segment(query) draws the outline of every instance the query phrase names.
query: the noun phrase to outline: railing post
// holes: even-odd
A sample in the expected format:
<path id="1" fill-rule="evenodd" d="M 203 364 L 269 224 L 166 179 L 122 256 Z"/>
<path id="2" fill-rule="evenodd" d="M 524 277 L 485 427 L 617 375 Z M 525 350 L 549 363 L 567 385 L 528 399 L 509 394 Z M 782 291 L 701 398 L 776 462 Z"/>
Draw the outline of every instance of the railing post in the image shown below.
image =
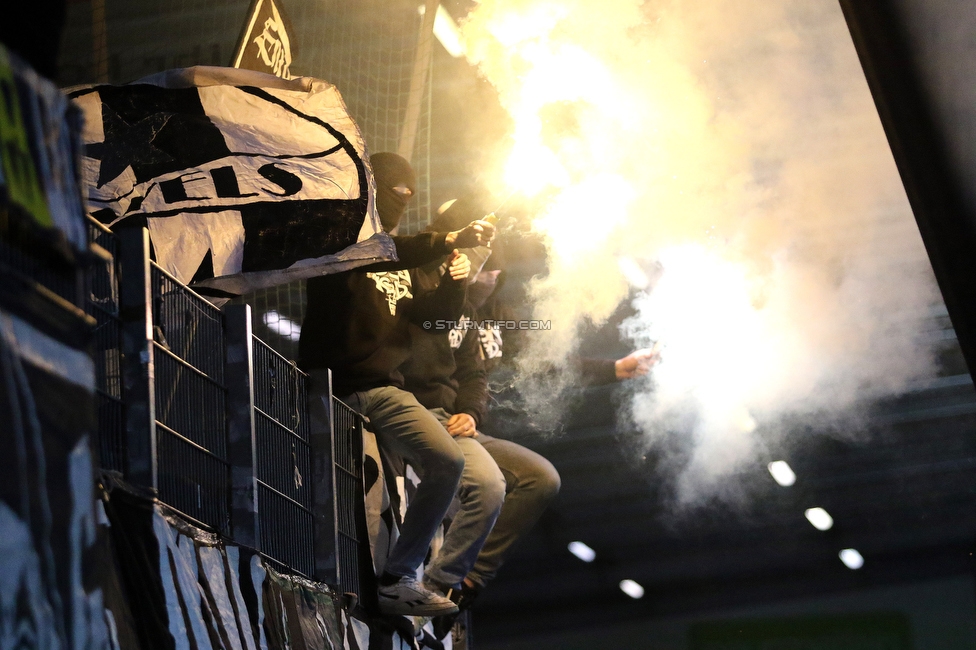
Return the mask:
<path id="1" fill-rule="evenodd" d="M 312 508 L 314 516 L 315 562 L 315 579 L 333 585 L 340 585 L 339 566 L 337 555 L 339 522 L 335 501 L 336 489 L 333 461 L 335 454 L 333 430 L 332 385 L 331 370 L 314 370 L 309 373 L 308 394 L 309 440 L 312 457 Z"/>
<path id="2" fill-rule="evenodd" d="M 134 485 L 155 489 L 158 485 L 156 448 L 155 379 L 153 340 L 153 320 L 151 292 L 148 231 L 144 228 L 122 228 L 117 231 L 120 251 L 119 298 L 122 327 L 122 373 L 123 393 L 126 397 L 125 424 L 127 467 L 126 479 Z"/>
<path id="3" fill-rule="evenodd" d="M 229 305 L 224 309 L 225 321 L 226 364 L 225 381 L 228 399 L 229 460 L 231 465 L 232 488 L 231 493 L 231 522 L 232 538 L 239 544 L 258 549 L 260 540 L 256 468 L 256 452 L 253 373 L 253 352 L 251 310 L 249 305 Z"/>

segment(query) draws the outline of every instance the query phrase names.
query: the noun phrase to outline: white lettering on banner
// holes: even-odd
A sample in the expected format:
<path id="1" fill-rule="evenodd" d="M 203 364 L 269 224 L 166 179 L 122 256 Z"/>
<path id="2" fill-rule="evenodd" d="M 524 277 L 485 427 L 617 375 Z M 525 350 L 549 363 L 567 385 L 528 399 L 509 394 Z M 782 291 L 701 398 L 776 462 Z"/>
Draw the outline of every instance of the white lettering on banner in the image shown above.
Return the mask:
<path id="1" fill-rule="evenodd" d="M 108 208 L 120 219 L 127 215 L 167 216 L 183 211 L 217 211 L 270 201 L 353 200 L 361 197 L 359 166 L 353 157 L 361 147 L 361 138 L 334 88 L 317 82 L 309 93 L 299 82 L 295 91 L 251 89 L 224 85 L 203 86 L 196 89 L 204 114 L 173 114 L 162 110 L 139 122 L 118 115 L 117 98 L 107 103 L 90 100 L 79 102 L 93 121 L 107 121 L 114 128 L 102 131 L 103 142 L 87 142 L 84 165 L 89 207 L 92 211 Z M 173 137 L 182 137 L 183 148 L 171 154 L 158 149 L 156 138 L 163 129 Z M 200 137 L 194 141 L 186 124 L 196 124 Z M 240 82 L 253 72 L 234 71 Z M 141 160 L 156 161 L 156 170 Z"/>
<path id="2" fill-rule="evenodd" d="M 315 159 L 290 159 L 285 161 L 269 156 L 243 156 L 216 160 L 193 169 L 158 176 L 152 180 L 134 186 L 131 194 L 118 198 L 114 211 L 118 214 L 128 212 L 128 206 L 141 197 L 138 211 L 149 216 L 159 213 L 166 214 L 204 206 L 215 209 L 233 208 L 257 202 L 288 200 L 358 199 L 358 184 L 354 182 L 347 189 L 334 182 L 320 182 L 319 168 L 323 165 Z M 328 155 L 349 159 L 348 155 L 341 149 Z"/>

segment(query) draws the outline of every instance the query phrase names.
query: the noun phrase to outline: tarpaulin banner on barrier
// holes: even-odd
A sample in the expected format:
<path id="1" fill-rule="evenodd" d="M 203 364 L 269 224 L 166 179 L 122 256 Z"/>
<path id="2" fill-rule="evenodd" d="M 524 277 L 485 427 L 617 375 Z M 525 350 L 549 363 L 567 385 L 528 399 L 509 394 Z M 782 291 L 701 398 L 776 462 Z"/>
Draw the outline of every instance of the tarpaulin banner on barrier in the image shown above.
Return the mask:
<path id="1" fill-rule="evenodd" d="M 349 616 L 341 606 L 339 598 L 328 586 L 271 570 L 255 551 L 224 543 L 220 539 L 189 524 L 167 509 L 118 485 L 109 494 L 105 507 L 119 576 L 126 598 L 124 611 L 115 613 L 119 636 L 128 640 L 121 648 L 157 648 L 171 650 L 209 650 L 219 648 L 239 650 L 304 650 L 312 648 L 335 650 L 407 650 L 419 648 L 409 618 L 366 623 Z"/>
<path id="2" fill-rule="evenodd" d="M 228 68 L 197 67 L 164 72 L 127 85 L 85 87 L 69 93 L 85 114 L 83 176 L 89 212 L 109 226 L 136 219 L 147 223 L 158 263 L 180 281 L 199 287 L 236 294 L 396 257 L 392 242 L 382 231 L 373 204 L 372 182 L 364 141 L 334 85 L 307 77 L 287 80 L 258 72 Z"/>
<path id="3" fill-rule="evenodd" d="M 5 423 L 0 440 L 0 643 L 1 647 L 58 650 L 65 648 L 105 649 L 119 646 L 112 608 L 120 602 L 112 572 L 100 572 L 106 555 L 97 530 L 102 515 L 94 498 L 93 462 L 88 438 L 93 426 L 94 365 L 86 352 L 59 341 L 19 317 L 0 310 L 0 411 Z"/>

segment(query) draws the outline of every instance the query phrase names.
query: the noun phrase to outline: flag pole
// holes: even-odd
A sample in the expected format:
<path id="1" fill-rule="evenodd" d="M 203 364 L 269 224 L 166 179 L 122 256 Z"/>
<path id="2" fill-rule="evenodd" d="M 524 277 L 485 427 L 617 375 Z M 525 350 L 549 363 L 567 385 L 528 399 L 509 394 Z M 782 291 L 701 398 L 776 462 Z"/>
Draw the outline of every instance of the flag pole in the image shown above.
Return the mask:
<path id="1" fill-rule="evenodd" d="M 433 46 L 433 27 L 439 4 L 438 0 L 425 0 L 424 13 L 420 31 L 403 126 L 398 146 L 398 154 L 409 161 L 412 161 L 425 86 L 430 70 Z"/>

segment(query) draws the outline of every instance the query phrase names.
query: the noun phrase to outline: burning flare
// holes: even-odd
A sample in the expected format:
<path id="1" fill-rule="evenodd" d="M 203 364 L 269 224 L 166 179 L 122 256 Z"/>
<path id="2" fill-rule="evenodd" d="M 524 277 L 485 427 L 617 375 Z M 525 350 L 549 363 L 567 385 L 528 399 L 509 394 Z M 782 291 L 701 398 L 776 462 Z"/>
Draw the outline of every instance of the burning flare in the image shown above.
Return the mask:
<path id="1" fill-rule="evenodd" d="M 862 396 L 887 394 L 932 373 L 932 351 L 920 335 L 929 306 L 938 300 L 931 273 L 839 7 L 825 0 L 751 1 L 482 0 L 462 24 L 468 56 L 495 87 L 514 124 L 509 142 L 497 149 L 494 185 L 531 196 L 545 191 L 553 196 L 533 224 L 549 244 L 549 274 L 532 282 L 533 317 L 552 321 L 553 329 L 532 337 L 520 361 L 525 371 L 563 363 L 574 350 L 580 324 L 602 322 L 630 295 L 637 313 L 624 327 L 637 346 L 664 341 L 664 360 L 654 372 L 654 391 L 644 384 L 633 398 L 631 415 L 651 440 L 676 432 L 694 443 L 693 451 L 681 461 L 680 490 L 684 500 L 713 491 L 718 480 L 751 460 L 763 428 L 786 415 L 848 409 Z M 552 385 L 524 390 L 531 405 L 551 404 Z M 664 271 L 653 280 L 641 271 L 656 260 Z"/>

